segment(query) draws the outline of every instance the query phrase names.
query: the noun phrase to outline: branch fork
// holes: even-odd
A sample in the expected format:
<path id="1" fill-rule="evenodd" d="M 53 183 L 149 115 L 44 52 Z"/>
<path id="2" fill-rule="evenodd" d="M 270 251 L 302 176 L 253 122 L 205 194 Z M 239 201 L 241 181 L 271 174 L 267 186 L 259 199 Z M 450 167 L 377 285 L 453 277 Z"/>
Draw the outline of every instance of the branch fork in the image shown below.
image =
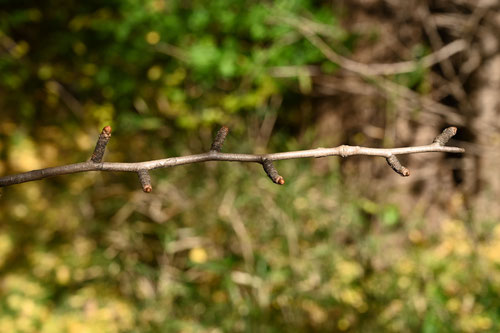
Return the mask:
<path id="1" fill-rule="evenodd" d="M 152 192 L 152 184 L 149 170 L 210 161 L 226 161 L 261 164 L 268 177 L 276 184 L 282 185 L 286 182 L 274 166 L 273 161 L 303 158 L 316 158 L 332 156 L 346 157 L 356 155 L 378 156 L 384 157 L 391 168 L 400 175 L 405 177 L 410 175 L 409 170 L 400 163 L 396 155 L 432 152 L 461 153 L 465 152 L 464 148 L 446 146 L 446 143 L 458 132 L 456 127 L 448 127 L 434 139 L 433 143 L 423 146 L 408 147 L 385 149 L 343 145 L 338 147 L 330 148 L 319 148 L 306 150 L 257 155 L 247 154 L 223 153 L 222 148 L 229 131 L 227 127 L 223 126 L 216 135 L 209 152 L 199 154 L 133 163 L 120 163 L 102 162 L 106 146 L 111 137 L 111 126 L 105 126 L 102 131 L 97 141 L 96 146 L 90 160 L 85 162 L 42 169 L 6 176 L 0 178 L 0 187 L 4 187 L 54 176 L 93 171 L 110 171 L 133 172 L 137 174 L 143 191 L 147 193 Z"/>

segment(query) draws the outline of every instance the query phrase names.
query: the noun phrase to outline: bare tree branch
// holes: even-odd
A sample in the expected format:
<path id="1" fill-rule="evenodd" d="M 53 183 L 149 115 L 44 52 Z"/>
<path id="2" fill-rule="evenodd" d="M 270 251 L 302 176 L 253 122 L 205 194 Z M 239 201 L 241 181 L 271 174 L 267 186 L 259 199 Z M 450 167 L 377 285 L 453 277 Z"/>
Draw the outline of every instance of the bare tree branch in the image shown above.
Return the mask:
<path id="1" fill-rule="evenodd" d="M 443 146 L 458 130 L 454 127 L 450 127 L 444 130 L 442 134 L 438 135 L 431 144 L 422 146 L 396 148 L 388 149 L 344 145 L 332 148 L 319 148 L 307 150 L 284 152 L 269 154 L 245 154 L 225 153 L 221 152 L 223 142 L 228 132 L 228 127 L 222 127 L 219 131 L 209 152 L 199 154 L 133 163 L 101 162 L 106 145 L 111 135 L 111 126 L 106 126 L 102 131 L 97 142 L 96 147 L 91 159 L 85 162 L 48 168 L 7 176 L 0 178 L 0 188 L 21 183 L 38 180 L 49 177 L 92 171 L 111 171 L 134 172 L 138 174 L 143 191 L 147 193 L 152 191 L 151 179 L 148 170 L 211 161 L 218 161 L 251 162 L 261 164 L 267 174 L 274 183 L 282 185 L 285 181 L 283 177 L 279 175 L 272 161 L 306 158 L 317 158 L 331 156 L 339 156 L 344 157 L 356 155 L 377 156 L 384 157 L 392 168 L 402 176 L 409 176 L 409 170 L 401 165 L 395 155 L 431 152 L 464 153 L 464 148 Z"/>

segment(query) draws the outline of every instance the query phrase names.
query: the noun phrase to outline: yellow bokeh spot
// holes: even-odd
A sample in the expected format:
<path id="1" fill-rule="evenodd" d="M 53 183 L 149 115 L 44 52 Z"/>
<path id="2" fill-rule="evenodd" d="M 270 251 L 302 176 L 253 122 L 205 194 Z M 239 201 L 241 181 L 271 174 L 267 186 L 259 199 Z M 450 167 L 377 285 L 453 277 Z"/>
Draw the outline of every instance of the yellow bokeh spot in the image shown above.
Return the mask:
<path id="1" fill-rule="evenodd" d="M 52 67 L 49 65 L 42 65 L 38 70 L 38 77 L 43 80 L 47 80 L 51 78 L 53 74 Z"/>
<path id="2" fill-rule="evenodd" d="M 152 45 L 156 45 L 160 40 L 160 34 L 156 31 L 151 31 L 146 34 L 146 38 L 145 36 L 147 42 Z"/>
<path id="3" fill-rule="evenodd" d="M 399 278 L 397 282 L 399 288 L 402 289 L 406 289 L 411 285 L 411 281 L 408 277 L 404 276 L 403 276 Z"/>
<path id="4" fill-rule="evenodd" d="M 165 0 L 156 0 L 152 2 L 152 6 L 153 10 L 157 11 L 161 11 L 165 9 Z"/>
<path id="5" fill-rule="evenodd" d="M 24 298 L 21 295 L 17 294 L 11 294 L 6 298 L 6 302 L 9 308 L 15 311 L 21 310 Z"/>
<path id="6" fill-rule="evenodd" d="M 423 240 L 423 236 L 421 232 L 418 230 L 414 229 L 410 231 L 408 237 L 411 242 L 415 244 L 418 244 L 422 242 Z"/>
<path id="7" fill-rule="evenodd" d="M 0 332 L 14 332 L 15 330 L 15 326 L 14 319 L 13 319 L 10 317 L 5 316 L 0 318 Z"/>
<path id="8" fill-rule="evenodd" d="M 108 125 L 112 126 L 112 121 L 114 117 L 115 111 L 114 105 L 110 103 L 105 103 L 101 105 L 94 105 L 90 106 L 90 110 L 92 115 L 94 119 L 100 123 L 102 127 L 106 125 Z"/>
<path id="9" fill-rule="evenodd" d="M 24 204 L 20 203 L 16 204 L 12 207 L 12 215 L 17 218 L 24 218 L 28 215 L 29 211 L 28 207 Z"/>
<path id="10" fill-rule="evenodd" d="M 328 318 L 328 315 L 324 309 L 320 306 L 312 301 L 308 300 L 306 300 L 302 302 L 302 306 L 304 309 L 308 314 L 312 321 L 316 324 L 321 324 L 325 322 Z"/>
<path id="11" fill-rule="evenodd" d="M 64 285 L 68 283 L 70 279 L 70 275 L 71 273 L 68 267 L 66 266 L 61 266 L 57 268 L 56 273 L 56 278 L 58 283 L 62 285 Z"/>
<path id="12" fill-rule="evenodd" d="M 33 332 L 34 330 L 34 325 L 33 321 L 29 318 L 24 316 L 19 316 L 16 320 L 17 331 L 20 332 Z"/>
<path id="13" fill-rule="evenodd" d="M 72 47 L 74 52 L 78 55 L 80 55 L 84 54 L 87 50 L 87 49 L 86 45 L 79 41 L 75 43 L 74 43 Z"/>
<path id="14" fill-rule="evenodd" d="M 85 75 L 92 76 L 96 74 L 97 72 L 97 66 L 94 64 L 90 63 L 83 65 L 82 71 Z"/>
<path id="15" fill-rule="evenodd" d="M 25 276 L 13 274 L 10 274 L 3 278 L 3 283 L 2 287 L 4 292 L 18 291 L 22 291 L 23 294 L 29 297 L 36 297 L 40 296 L 43 291 L 40 285 L 32 281 L 28 280 Z"/>
<path id="16" fill-rule="evenodd" d="M 215 303 L 226 303 L 227 301 L 227 295 L 224 291 L 218 290 L 219 291 L 215 291 L 212 295 L 212 298 Z"/>
<path id="17" fill-rule="evenodd" d="M 161 77 L 162 73 L 162 68 L 159 66 L 157 65 L 150 67 L 147 73 L 149 80 L 154 81 L 158 80 Z"/>
<path id="18" fill-rule="evenodd" d="M 175 86 L 180 84 L 185 79 L 187 74 L 185 69 L 183 68 L 179 68 L 174 71 L 174 72 L 170 74 L 165 77 L 165 84 L 169 85 L 170 86 Z"/>
<path id="19" fill-rule="evenodd" d="M 459 256 L 465 257 L 471 254 L 472 249 L 470 244 L 467 243 L 463 241 L 462 241 L 455 245 L 455 253 Z"/>
<path id="20" fill-rule="evenodd" d="M 29 44 L 25 41 L 20 41 L 15 47 L 13 51 L 13 54 L 15 58 L 20 58 L 26 54 L 29 50 Z"/>
<path id="21" fill-rule="evenodd" d="M 337 261 L 336 268 L 337 270 L 340 278 L 344 283 L 348 284 L 362 276 L 363 272 L 363 268 L 357 263 L 353 261 L 350 261 L 342 260 L 338 262 Z"/>
<path id="22" fill-rule="evenodd" d="M 481 330 L 488 330 L 490 329 L 492 325 L 492 321 L 489 317 L 479 316 L 476 321 L 477 321 L 477 327 Z"/>
<path id="23" fill-rule="evenodd" d="M 399 261 L 396 266 L 397 272 L 405 275 L 410 274 L 415 270 L 415 266 L 414 261 L 408 259 L 404 259 L 400 261 Z"/>
<path id="24" fill-rule="evenodd" d="M 340 296 L 341 301 L 352 306 L 356 308 L 360 307 L 365 303 L 363 297 L 363 296 L 359 291 L 352 289 L 345 289 L 341 291 Z"/>
<path id="25" fill-rule="evenodd" d="M 22 135 L 23 136 L 19 136 L 19 140 L 17 144 L 13 145 L 9 153 L 8 159 L 9 163 L 14 170 L 22 172 L 41 168 L 42 164 L 39 158 L 34 144 L 32 140 L 26 136 Z"/>
<path id="26" fill-rule="evenodd" d="M 92 146 L 94 142 L 93 141 L 87 133 L 83 131 L 77 131 L 79 132 L 75 133 L 74 138 L 79 149 L 83 151 L 86 151 L 93 147 Z"/>
<path id="27" fill-rule="evenodd" d="M 34 316 L 37 309 L 37 307 L 34 301 L 30 299 L 24 299 L 21 305 L 21 312 L 23 316 L 28 317 L 32 317 Z"/>
<path id="28" fill-rule="evenodd" d="M 345 331 L 350 328 L 350 323 L 347 319 L 343 318 L 339 320 L 337 325 L 340 331 Z"/>
<path id="29" fill-rule="evenodd" d="M 456 298 L 452 298 L 447 301 L 446 306 L 447 310 L 453 313 L 457 313 L 460 310 L 461 304 L 460 300 Z"/>
<path id="30" fill-rule="evenodd" d="M 197 263 L 202 263 L 206 262 L 208 257 L 207 253 L 205 249 L 200 247 L 196 247 L 196 248 L 191 249 L 189 253 L 189 258 L 192 262 Z"/>

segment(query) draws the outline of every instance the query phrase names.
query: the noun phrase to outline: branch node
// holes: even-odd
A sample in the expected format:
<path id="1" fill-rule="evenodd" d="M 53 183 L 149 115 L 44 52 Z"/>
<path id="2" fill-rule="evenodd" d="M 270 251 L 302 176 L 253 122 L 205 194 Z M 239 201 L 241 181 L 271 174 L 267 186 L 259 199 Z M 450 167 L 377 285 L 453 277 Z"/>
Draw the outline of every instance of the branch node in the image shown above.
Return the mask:
<path id="1" fill-rule="evenodd" d="M 229 131 L 228 127 L 224 126 L 223 125 L 219 131 L 218 131 L 216 136 L 211 146 L 210 151 L 212 151 L 221 152 L 225 139 Z"/>
<path id="2" fill-rule="evenodd" d="M 445 129 L 444 129 L 442 133 L 437 136 L 433 141 L 433 144 L 436 144 L 440 146 L 445 146 L 448 141 L 457 133 L 457 128 L 455 127 L 449 127 Z"/>
<path id="3" fill-rule="evenodd" d="M 403 166 L 402 165 L 395 155 L 391 155 L 386 158 L 386 160 L 387 162 L 392 169 L 399 174 L 404 177 L 406 177 L 410 175 L 410 173 L 409 169 Z"/>
<path id="4" fill-rule="evenodd" d="M 262 162 L 262 163 L 264 170 L 269 177 L 275 184 L 282 185 L 286 182 L 285 181 L 283 177 L 279 175 L 276 169 L 271 160 L 265 159 Z"/>
<path id="5" fill-rule="evenodd" d="M 148 171 L 146 170 L 140 170 L 136 173 L 138 173 L 139 178 L 142 188 L 145 193 L 149 193 L 152 192 L 151 178 Z"/>
<path id="6" fill-rule="evenodd" d="M 347 157 L 348 155 L 348 151 L 349 147 L 346 145 L 341 145 L 340 148 L 340 156 L 343 157 Z"/>
<path id="7" fill-rule="evenodd" d="M 93 153 L 91 157 L 91 161 L 95 163 L 99 163 L 102 162 L 102 158 L 103 158 L 106 146 L 111 136 L 111 132 L 112 130 L 110 126 L 105 126 L 100 134 Z"/>

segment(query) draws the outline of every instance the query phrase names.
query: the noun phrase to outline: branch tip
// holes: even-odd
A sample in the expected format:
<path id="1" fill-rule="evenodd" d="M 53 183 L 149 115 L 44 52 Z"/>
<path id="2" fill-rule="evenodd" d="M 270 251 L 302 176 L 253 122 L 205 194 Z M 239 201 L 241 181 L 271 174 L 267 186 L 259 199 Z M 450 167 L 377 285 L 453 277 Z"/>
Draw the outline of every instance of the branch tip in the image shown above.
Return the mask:
<path id="1" fill-rule="evenodd" d="M 437 136 L 433 141 L 433 144 L 436 144 L 440 146 L 445 146 L 448 141 L 457 133 L 457 128 L 455 127 L 449 127 L 445 129 L 444 129 L 442 133 Z"/>
<path id="2" fill-rule="evenodd" d="M 397 173 L 404 177 L 406 177 L 410 176 L 410 172 L 408 168 L 404 167 L 400 162 L 395 155 L 390 155 L 390 156 L 386 158 L 386 160 L 390 167 Z"/>
<path id="3" fill-rule="evenodd" d="M 104 127 L 102 131 L 102 132 L 110 135 L 112 131 L 112 130 L 111 126 L 108 125 Z"/>
<path id="4" fill-rule="evenodd" d="M 99 163 L 102 162 L 102 158 L 103 158 L 106 146 L 111 136 L 111 130 L 112 132 L 111 126 L 107 125 L 109 126 L 105 126 L 100 134 L 93 153 L 91 157 L 91 161 L 95 163 Z"/>
<path id="5" fill-rule="evenodd" d="M 152 192 L 151 178 L 148 171 L 146 170 L 140 170 L 136 173 L 138 173 L 139 178 L 142 188 L 145 193 L 149 193 Z"/>
<path id="6" fill-rule="evenodd" d="M 276 169 L 271 160 L 265 159 L 262 162 L 262 163 L 264 170 L 269 177 L 275 184 L 282 185 L 286 182 L 285 181 L 283 177 L 279 175 Z"/>
<path id="7" fill-rule="evenodd" d="M 217 133 L 217 134 L 211 146 L 210 151 L 212 151 L 221 152 L 225 139 L 229 131 L 229 128 L 225 126 L 222 126 Z"/>

